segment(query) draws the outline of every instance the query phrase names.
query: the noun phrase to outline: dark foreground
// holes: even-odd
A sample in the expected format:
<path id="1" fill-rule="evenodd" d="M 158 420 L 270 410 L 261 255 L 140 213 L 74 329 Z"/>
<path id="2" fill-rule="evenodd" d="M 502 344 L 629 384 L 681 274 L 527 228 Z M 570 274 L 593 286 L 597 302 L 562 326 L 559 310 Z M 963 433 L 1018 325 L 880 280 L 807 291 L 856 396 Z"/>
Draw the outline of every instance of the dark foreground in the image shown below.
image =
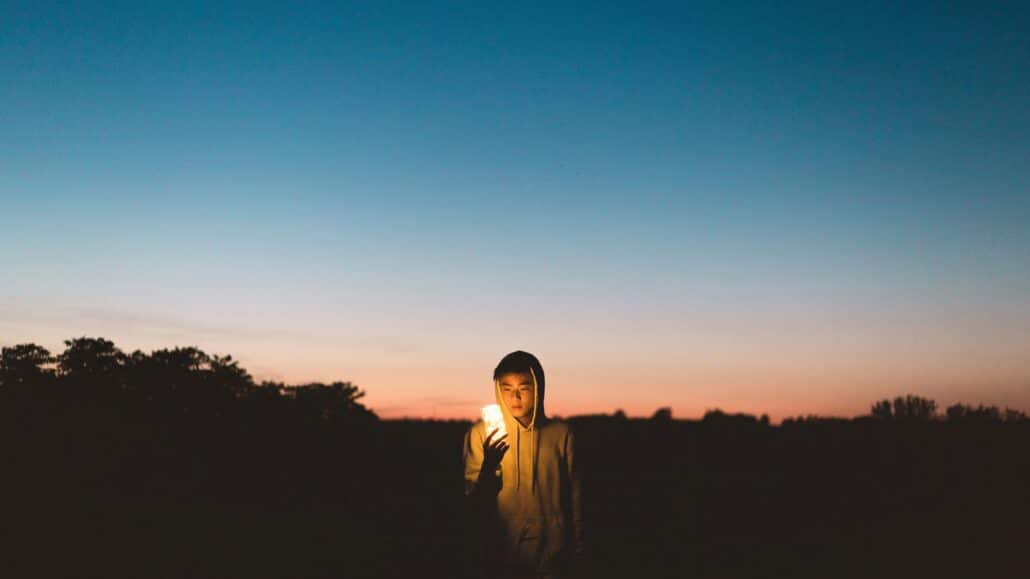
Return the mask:
<path id="1" fill-rule="evenodd" d="M 356 427 L 341 425 L 275 425 L 198 422 L 195 428 L 163 426 L 159 416 L 134 415 L 98 403 L 67 420 L 48 412 L 5 412 L 2 435 L 3 577 L 465 577 L 469 570 L 467 552 L 470 530 L 462 508 L 461 440 L 468 423 L 384 421 Z M 584 417 L 575 420 L 585 471 L 591 554 L 587 577 L 1026 577 L 1030 519 L 1030 424 L 814 422 L 775 427 L 733 420 L 697 422 Z"/>

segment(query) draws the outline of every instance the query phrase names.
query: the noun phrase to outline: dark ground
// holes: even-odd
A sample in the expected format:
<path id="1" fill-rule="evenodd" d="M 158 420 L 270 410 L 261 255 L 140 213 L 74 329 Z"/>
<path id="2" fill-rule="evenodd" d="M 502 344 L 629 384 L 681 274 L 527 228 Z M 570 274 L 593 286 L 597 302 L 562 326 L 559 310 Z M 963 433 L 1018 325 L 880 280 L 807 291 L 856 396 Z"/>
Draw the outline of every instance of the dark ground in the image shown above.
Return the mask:
<path id="1" fill-rule="evenodd" d="M 462 510 L 461 442 L 469 423 L 384 421 L 360 427 L 337 424 L 265 424 L 234 416 L 168 421 L 159 413 L 104 403 L 68 405 L 38 403 L 27 409 L 8 404 L 2 417 L 3 511 L 1 577 L 464 577 L 471 530 Z M 778 427 L 732 420 L 700 422 L 573 417 L 584 471 L 590 554 L 588 577 L 1027 577 L 1030 527 L 1030 424 L 879 423 L 838 421 L 799 423 Z"/>

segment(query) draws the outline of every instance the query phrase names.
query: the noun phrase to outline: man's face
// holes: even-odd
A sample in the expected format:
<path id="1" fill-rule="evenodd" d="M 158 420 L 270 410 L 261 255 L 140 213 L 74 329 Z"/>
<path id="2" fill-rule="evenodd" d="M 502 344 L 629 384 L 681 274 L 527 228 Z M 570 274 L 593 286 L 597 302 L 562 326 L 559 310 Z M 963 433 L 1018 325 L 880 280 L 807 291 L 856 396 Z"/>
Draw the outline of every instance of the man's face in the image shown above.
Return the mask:
<path id="1" fill-rule="evenodd" d="M 500 387 L 503 401 L 515 419 L 528 419 L 532 416 L 535 400 L 535 395 L 532 377 L 527 371 L 526 373 L 511 373 L 503 375 L 499 378 Z"/>

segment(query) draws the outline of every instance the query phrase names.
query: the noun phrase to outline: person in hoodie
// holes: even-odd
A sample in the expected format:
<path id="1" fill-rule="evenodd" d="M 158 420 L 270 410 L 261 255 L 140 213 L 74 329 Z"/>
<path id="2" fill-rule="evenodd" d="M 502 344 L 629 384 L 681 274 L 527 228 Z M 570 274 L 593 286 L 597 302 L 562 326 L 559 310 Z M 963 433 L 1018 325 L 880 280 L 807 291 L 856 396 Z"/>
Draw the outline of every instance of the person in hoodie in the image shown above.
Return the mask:
<path id="1" fill-rule="evenodd" d="M 574 434 L 567 422 L 547 417 L 544 409 L 545 381 L 543 369 L 537 358 L 528 352 L 516 351 L 505 356 L 494 370 L 494 396 L 503 413 L 506 435 L 488 431 L 484 421 L 477 421 L 465 434 L 463 452 L 465 493 L 479 526 L 481 574 L 492 579 L 509 578 L 568 578 L 580 564 L 584 550 L 584 535 L 579 464 L 576 459 Z"/>

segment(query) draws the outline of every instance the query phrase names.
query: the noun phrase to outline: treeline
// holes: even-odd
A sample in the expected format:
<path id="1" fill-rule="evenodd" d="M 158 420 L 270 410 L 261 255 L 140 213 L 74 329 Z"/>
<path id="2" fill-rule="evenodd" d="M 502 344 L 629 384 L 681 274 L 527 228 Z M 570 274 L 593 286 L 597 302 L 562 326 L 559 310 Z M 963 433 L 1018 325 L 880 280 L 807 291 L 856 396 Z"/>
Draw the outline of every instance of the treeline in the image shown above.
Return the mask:
<path id="1" fill-rule="evenodd" d="M 367 424 L 377 421 L 375 413 L 358 402 L 366 393 L 350 382 L 316 383 L 292 385 L 271 381 L 258 382 L 230 356 L 210 355 L 194 347 L 180 347 L 157 350 L 148 354 L 139 350 L 126 354 L 105 338 L 82 337 L 64 341 L 65 350 L 57 355 L 32 342 L 3 348 L 0 352 L 0 395 L 15 400 L 20 396 L 61 395 L 74 399 L 118 396 L 124 401 L 132 399 L 185 415 L 223 417 L 232 409 L 247 407 L 302 420 L 335 423 Z M 955 404 L 939 413 L 937 401 L 912 394 L 872 403 L 869 414 L 849 418 L 803 415 L 785 418 L 783 424 L 847 421 L 993 423 L 1014 423 L 1030 421 L 1025 412 L 1007 407 Z M 771 424 L 767 414 L 727 413 L 718 408 L 706 412 L 702 419 L 704 423 Z M 656 422 L 671 421 L 673 417 L 671 407 L 660 407 L 650 418 Z M 610 415 L 579 416 L 583 419 L 597 418 L 628 419 L 620 408 Z"/>
<path id="2" fill-rule="evenodd" d="M 353 469 L 374 460 L 378 417 L 359 401 L 366 393 L 348 381 L 291 385 L 270 381 L 257 382 L 230 356 L 210 355 L 194 347 L 125 353 L 105 338 L 82 337 L 65 341 L 65 350 L 55 355 L 37 344 L 20 344 L 0 350 L 0 451 L 17 465 L 7 469 L 4 484 L 37 496 L 70 497 L 83 494 L 208 496 L 238 499 L 261 497 L 290 501 L 331 495 L 342 489 L 376 485 L 368 476 L 355 476 Z"/>
<path id="3" fill-rule="evenodd" d="M 814 423 L 882 422 L 887 423 L 926 423 L 935 422 L 993 424 L 1008 423 L 1030 423 L 1030 417 L 1025 412 L 1007 407 L 1002 410 L 995 406 L 986 406 L 982 404 L 975 406 L 959 403 L 947 407 L 944 413 L 938 412 L 937 401 L 911 394 L 875 402 L 871 407 L 870 413 L 849 418 L 810 414 L 784 418 L 782 424 L 786 426 L 797 424 Z M 743 426 L 771 426 L 768 414 L 757 416 L 747 413 L 729 413 L 717 408 L 706 411 L 700 422 L 707 424 L 735 424 Z M 630 420 L 622 409 L 618 409 L 614 413 L 579 416 L 576 420 L 612 420 L 617 421 Z M 661 407 L 654 412 L 649 420 L 656 423 L 673 421 L 672 409 L 668 407 Z"/>
<path id="4" fill-rule="evenodd" d="M 376 415 L 358 401 L 366 394 L 351 382 L 315 383 L 292 385 L 271 381 L 256 382 L 231 356 L 210 355 L 194 347 L 180 347 L 157 350 L 148 354 L 138 350 L 126 354 L 107 339 L 83 337 L 64 341 L 66 349 L 56 356 L 43 347 L 33 343 L 4 347 L 0 353 L 0 386 L 6 396 L 58 394 L 74 398 L 113 397 L 164 407 L 174 413 L 221 417 L 233 407 L 251 406 L 292 414 L 309 420 L 367 422 L 376 420 Z"/>

